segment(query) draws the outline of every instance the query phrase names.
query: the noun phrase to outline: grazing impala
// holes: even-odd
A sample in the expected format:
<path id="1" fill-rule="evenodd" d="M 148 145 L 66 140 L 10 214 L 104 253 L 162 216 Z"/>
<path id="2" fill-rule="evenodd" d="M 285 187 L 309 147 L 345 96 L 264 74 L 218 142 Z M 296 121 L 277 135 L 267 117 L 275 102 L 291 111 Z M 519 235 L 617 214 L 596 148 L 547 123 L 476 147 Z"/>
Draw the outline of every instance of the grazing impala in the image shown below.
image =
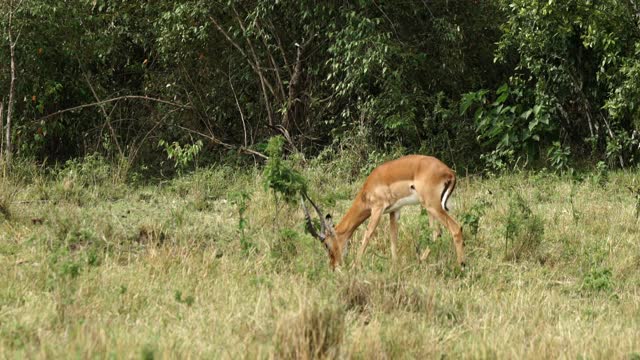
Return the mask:
<path id="1" fill-rule="evenodd" d="M 331 265 L 334 269 L 341 264 L 345 246 L 358 226 L 369 218 L 369 222 L 356 258 L 355 266 L 359 266 L 363 253 L 383 214 L 390 214 L 391 242 L 392 261 L 396 261 L 399 210 L 404 206 L 420 204 L 427 210 L 431 225 L 434 218 L 446 227 L 452 236 L 456 251 L 458 264 L 464 269 L 465 265 L 463 249 L 464 244 L 460 225 L 448 214 L 447 201 L 455 187 L 456 179 L 454 172 L 441 161 L 433 157 L 417 155 L 410 155 L 384 163 L 372 171 L 347 212 L 337 226 L 333 226 L 331 215 L 327 214 L 325 218 L 322 217 L 322 212 L 306 194 L 303 195 L 302 203 L 308 231 L 322 242 L 328 252 Z M 318 234 L 312 223 L 304 198 L 310 201 L 320 218 L 321 229 Z M 429 252 L 428 248 L 421 256 L 421 260 L 425 259 Z M 434 230 L 433 236 L 437 237 L 440 231 Z"/>

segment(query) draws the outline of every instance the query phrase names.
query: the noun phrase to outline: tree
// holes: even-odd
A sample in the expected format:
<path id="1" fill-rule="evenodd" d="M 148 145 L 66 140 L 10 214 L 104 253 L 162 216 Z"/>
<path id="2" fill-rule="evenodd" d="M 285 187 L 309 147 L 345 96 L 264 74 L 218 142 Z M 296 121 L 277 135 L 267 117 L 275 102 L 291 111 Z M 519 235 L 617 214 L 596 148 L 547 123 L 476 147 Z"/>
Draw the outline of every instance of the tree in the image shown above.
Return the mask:
<path id="1" fill-rule="evenodd" d="M 5 135 L 5 154 L 4 158 L 6 165 L 10 167 L 12 160 L 13 153 L 12 130 L 12 124 L 14 115 L 15 101 L 16 73 L 16 67 L 15 52 L 16 46 L 20 37 L 20 30 L 16 31 L 15 24 L 15 17 L 22 4 L 23 0 L 10 0 L 8 6 L 9 6 L 7 14 L 8 20 L 6 32 L 7 32 L 9 52 L 10 54 L 10 77 L 9 94 L 7 106 L 7 111 Z"/>

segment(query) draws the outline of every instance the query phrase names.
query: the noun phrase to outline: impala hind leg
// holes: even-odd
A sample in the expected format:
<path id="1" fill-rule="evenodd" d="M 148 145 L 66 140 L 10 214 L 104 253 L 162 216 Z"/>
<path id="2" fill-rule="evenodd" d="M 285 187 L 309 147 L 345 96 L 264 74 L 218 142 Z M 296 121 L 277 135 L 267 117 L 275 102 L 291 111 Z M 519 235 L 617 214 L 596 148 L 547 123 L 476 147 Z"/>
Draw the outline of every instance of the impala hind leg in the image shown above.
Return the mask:
<path id="1" fill-rule="evenodd" d="M 439 207 L 433 207 L 427 208 L 427 210 L 431 216 L 435 217 L 438 221 L 446 227 L 450 233 L 455 247 L 457 257 L 457 261 L 459 265 L 463 268 L 467 265 L 465 264 L 464 249 L 464 244 L 461 227 L 445 210 L 438 206 Z"/>
<path id="2" fill-rule="evenodd" d="M 359 267 L 361 264 L 361 260 L 368 243 L 376 228 L 380 220 L 383 213 L 384 208 L 381 208 L 372 210 L 368 225 L 366 230 L 360 247 L 358 253 L 356 257 L 356 261 L 354 265 L 355 267 Z"/>
<path id="3" fill-rule="evenodd" d="M 436 221 L 434 216 L 430 215 L 428 216 L 429 222 L 429 226 L 431 230 L 432 228 L 432 241 L 435 242 L 440 236 L 441 238 L 441 231 L 440 222 Z M 421 253 L 420 253 L 418 248 L 416 249 L 419 256 L 419 261 L 425 261 L 430 253 L 430 249 L 427 245 L 427 248 Z"/>
<path id="4" fill-rule="evenodd" d="M 432 223 L 432 218 L 436 220 L 448 230 L 452 237 L 456 252 L 458 264 L 462 267 L 465 267 L 464 246 L 461 227 L 443 208 L 441 202 L 442 187 L 436 185 L 419 189 L 422 204 L 429 214 L 431 225 Z M 421 257 L 422 261 L 428 254 L 428 248 Z"/>
<path id="5" fill-rule="evenodd" d="M 429 218 L 429 226 L 432 231 L 432 240 L 435 242 L 441 235 L 441 228 L 439 222 L 437 222 L 434 216 L 429 215 L 428 220 Z"/>

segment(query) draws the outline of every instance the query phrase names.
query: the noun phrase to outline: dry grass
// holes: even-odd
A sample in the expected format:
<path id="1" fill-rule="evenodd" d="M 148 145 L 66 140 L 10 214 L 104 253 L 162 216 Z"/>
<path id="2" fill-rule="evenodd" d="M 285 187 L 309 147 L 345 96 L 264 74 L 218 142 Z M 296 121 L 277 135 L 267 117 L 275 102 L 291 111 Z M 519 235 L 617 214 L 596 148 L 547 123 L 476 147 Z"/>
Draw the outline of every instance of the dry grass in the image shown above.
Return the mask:
<path id="1" fill-rule="evenodd" d="M 636 358 L 640 352 L 640 292 L 640 244 L 634 197 L 622 190 L 638 173 L 615 173 L 605 188 L 590 180 L 575 185 L 575 196 L 571 197 L 572 182 L 555 176 L 520 174 L 487 180 L 464 178 L 457 188 L 453 213 L 458 219 L 480 201 L 488 202 L 476 237 L 468 237 L 466 249 L 471 271 L 458 273 L 449 236 L 431 244 L 424 230 L 427 221 L 416 207 L 402 212 L 398 264 L 393 267 L 389 258 L 387 220 L 369 246 L 362 271 L 350 270 L 351 254 L 341 274 L 328 271 L 326 256 L 318 243 L 303 232 L 300 211 L 274 202 L 272 196 L 264 192 L 254 171 L 242 174 L 216 169 L 157 185 L 136 187 L 76 179 L 73 188 L 64 188 L 65 179 L 3 180 L 0 195 L 11 214 L 9 219 L 0 216 L 0 355 L 9 358 L 113 357 L 122 358 L 432 358 Z M 313 184 L 327 179 L 317 194 L 325 206 L 336 201 L 334 216 L 339 217 L 349 205 L 347 198 L 356 191 L 358 184 L 341 184 L 337 177 L 326 177 L 319 165 L 305 170 Z M 246 214 L 246 237 L 251 246 L 241 246 L 237 207 L 231 194 L 252 188 Z M 531 237 L 526 215 L 509 207 L 517 192 L 544 229 L 542 237 Z M 517 247 L 505 247 L 505 229 L 510 220 L 522 228 Z M 415 243 L 433 249 L 426 263 L 416 262 Z M 355 242 L 362 236 L 362 229 L 356 233 Z"/>

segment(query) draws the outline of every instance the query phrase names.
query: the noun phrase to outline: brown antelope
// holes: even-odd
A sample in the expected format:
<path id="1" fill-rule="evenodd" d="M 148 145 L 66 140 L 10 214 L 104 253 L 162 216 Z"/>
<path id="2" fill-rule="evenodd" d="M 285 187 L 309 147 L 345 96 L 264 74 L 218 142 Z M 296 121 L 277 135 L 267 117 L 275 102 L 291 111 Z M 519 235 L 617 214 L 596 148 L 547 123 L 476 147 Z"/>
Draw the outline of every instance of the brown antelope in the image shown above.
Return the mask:
<path id="1" fill-rule="evenodd" d="M 338 225 L 334 227 L 330 213 L 323 218 L 321 209 L 304 193 L 302 203 L 308 231 L 322 242 L 326 249 L 330 258 L 330 263 L 333 269 L 340 266 L 346 245 L 357 227 L 369 218 L 369 222 L 356 258 L 355 266 L 359 266 L 365 249 L 383 214 L 390 214 L 392 262 L 396 262 L 399 211 L 403 206 L 420 204 L 428 211 L 430 224 L 433 228 L 433 219 L 437 220 L 446 227 L 452 236 L 456 251 L 458 264 L 464 269 L 465 263 L 463 248 L 464 244 L 460 225 L 448 214 L 447 202 L 455 187 L 456 181 L 455 173 L 441 161 L 433 157 L 418 155 L 409 155 L 385 163 L 375 168 L 367 178 L 351 206 Z M 319 234 L 314 227 L 304 199 L 309 200 L 320 218 L 321 228 Z M 419 257 L 422 261 L 428 256 L 429 248 Z M 439 230 L 434 230 L 434 238 L 440 235 Z"/>

